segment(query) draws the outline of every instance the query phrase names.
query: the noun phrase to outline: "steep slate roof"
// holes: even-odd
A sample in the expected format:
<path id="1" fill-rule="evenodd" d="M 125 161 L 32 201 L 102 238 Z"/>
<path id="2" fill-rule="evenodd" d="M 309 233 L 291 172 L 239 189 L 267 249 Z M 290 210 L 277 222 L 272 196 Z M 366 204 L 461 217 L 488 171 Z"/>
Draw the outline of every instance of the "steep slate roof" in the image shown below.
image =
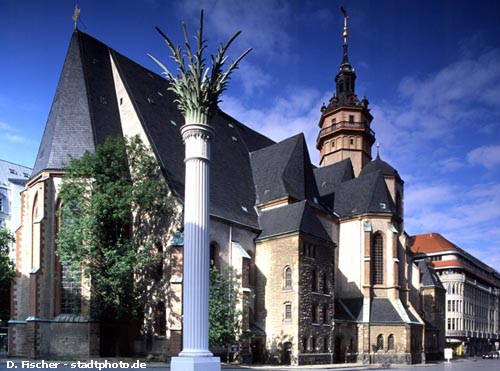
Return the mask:
<path id="1" fill-rule="evenodd" d="M 259 239 L 282 235 L 288 233 L 300 231 L 317 237 L 327 241 L 331 241 L 331 239 L 318 218 L 315 211 L 308 201 L 306 200 L 300 202 L 294 203 L 264 211 L 260 216 L 259 220 L 262 231 L 258 238 Z"/>
<path id="2" fill-rule="evenodd" d="M 385 176 L 394 177 L 398 180 L 403 183 L 403 181 L 400 176 L 397 170 L 390 165 L 386 162 L 381 159 L 379 155 L 377 155 L 376 159 L 365 165 L 361 171 L 360 176 L 374 172 L 379 171 Z"/>
<path id="3" fill-rule="evenodd" d="M 184 191 L 184 148 L 179 128 L 185 123 L 173 101 L 174 95 L 168 90 L 168 82 L 160 76 L 146 69 L 108 47 L 104 44 L 77 29 L 73 34 L 35 165 L 34 174 L 46 169 L 63 169 L 71 157 L 80 157 L 86 150 L 93 151 L 96 145 L 102 144 L 107 136 L 122 136 L 121 125 L 110 59 L 110 54 L 118 67 L 119 73 L 162 168 L 167 181 L 176 196 L 182 199 Z M 250 129 L 220 110 L 211 121 L 216 133 L 212 143 L 211 190 L 210 214 L 258 229 L 258 218 L 254 208 L 255 198 L 249 152 L 274 144 L 272 140 Z"/>
<path id="4" fill-rule="evenodd" d="M 338 187 L 335 193 L 334 210 L 340 217 L 349 217 L 365 213 L 375 213 L 396 214 L 395 210 L 395 206 L 388 190 L 384 179 L 380 171 L 376 171 L 342 183 Z"/>
<path id="5" fill-rule="evenodd" d="M 316 197 L 318 197 L 317 188 L 307 148 L 303 134 L 298 134 L 274 145 L 252 152 L 250 155 L 253 172 L 253 177 L 257 198 L 257 204 L 262 203 L 288 196 L 296 200 L 300 200 L 307 199 L 312 200 Z"/>
<path id="6" fill-rule="evenodd" d="M 418 262 L 418 266 L 421 274 L 421 287 L 433 287 L 437 288 L 444 289 L 444 287 L 441 282 L 435 271 L 427 262 L 422 260 Z"/>
<path id="7" fill-rule="evenodd" d="M 375 170 L 385 163 L 378 158 L 370 171 L 364 171 L 355 180 L 350 160 L 315 170 L 311 163 L 303 134 L 299 134 L 277 143 L 247 127 L 222 111 L 218 111 L 210 121 L 216 133 L 212 143 L 210 215 L 262 230 L 264 237 L 291 227 L 306 230 L 322 238 L 328 236 L 324 230 L 303 223 L 305 213 L 310 213 L 313 220 L 317 220 L 309 205 L 301 203 L 287 207 L 280 211 L 291 210 L 298 213 L 295 218 L 287 221 L 287 225 L 278 225 L 272 220 L 267 221 L 268 211 L 262 215 L 260 224 L 254 205 L 285 197 L 297 201 L 308 200 L 312 203 L 320 202 L 344 218 L 367 212 L 390 213 L 394 211 L 394 206 L 382 175 L 387 168 Z M 73 34 L 34 167 L 33 176 L 44 170 L 63 169 L 72 157 L 78 158 L 87 150 L 91 152 L 109 136 L 123 136 L 110 57 L 114 62 L 168 183 L 174 194 L 182 200 L 184 193 L 184 147 L 180 133 L 184 120 L 173 101 L 175 97 L 168 89 L 168 81 L 134 62 L 83 32 L 76 30 Z M 284 220 L 289 219 L 288 215 L 282 214 Z"/>
<path id="8" fill-rule="evenodd" d="M 97 144 L 103 144 L 106 137 L 122 135 L 117 105 L 108 47 L 102 43 L 79 31 L 75 31 L 72 36 L 62 71 L 33 170 L 33 175 L 37 175 L 42 170 L 55 170 L 64 168 L 69 162 L 71 157 L 78 158 L 86 151 L 93 151 Z"/>
<path id="9" fill-rule="evenodd" d="M 354 179 L 354 173 L 350 157 L 339 162 L 326 166 L 314 169 L 314 174 L 320 197 L 322 203 L 332 210 L 334 206 L 334 196 L 336 190 L 340 184 L 346 181 Z"/>

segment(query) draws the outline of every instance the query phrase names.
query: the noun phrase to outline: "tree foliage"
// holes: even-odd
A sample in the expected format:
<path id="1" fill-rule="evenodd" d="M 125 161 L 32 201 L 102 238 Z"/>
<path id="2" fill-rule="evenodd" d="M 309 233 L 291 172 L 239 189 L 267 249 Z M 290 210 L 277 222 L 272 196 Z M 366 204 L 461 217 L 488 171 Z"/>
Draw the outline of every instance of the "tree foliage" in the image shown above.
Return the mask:
<path id="1" fill-rule="evenodd" d="M 241 329 L 241 311 L 236 308 L 240 300 L 239 288 L 237 284 L 238 278 L 232 268 L 228 268 L 223 275 L 216 267 L 211 267 L 210 272 L 209 311 L 209 346 L 225 346 L 234 342 Z"/>
<path id="2" fill-rule="evenodd" d="M 139 316 L 143 303 L 146 281 L 139 278 L 159 257 L 153 253 L 155 244 L 162 243 L 171 221 L 172 205 L 165 182 L 155 158 L 137 136 L 129 140 L 108 138 L 102 146 L 98 146 L 94 153 L 86 152 L 81 158 L 72 160 L 67 168 L 60 190 L 61 206 L 60 210 L 61 226 L 57 240 L 57 253 L 62 264 L 82 272 L 91 281 L 91 315 L 95 318 L 121 319 Z"/>
<path id="3" fill-rule="evenodd" d="M 156 28 L 163 38 L 172 54 L 171 58 L 176 62 L 179 75 L 175 76 L 167 67 L 154 57 L 149 55 L 162 69 L 164 74 L 171 83 L 170 90 L 174 91 L 178 97 L 176 101 L 187 122 L 203 123 L 215 110 L 220 100 L 220 96 L 227 88 L 232 72 L 237 69 L 240 62 L 252 49 L 248 49 L 229 65 L 226 71 L 222 71 L 228 59 L 226 53 L 231 44 L 239 35 L 241 31 L 236 32 L 225 44 L 220 45 L 216 55 L 211 55 L 211 69 L 206 66 L 203 53 L 206 48 L 206 41 L 203 37 L 203 9 L 200 16 L 200 23 L 197 35 L 195 39 L 197 43 L 197 49 L 193 51 L 188 38 L 186 26 L 182 22 L 185 46 L 184 52 L 180 46 L 175 46 L 171 40 L 157 27 Z"/>
<path id="4" fill-rule="evenodd" d="M 2 226 L 0 229 L 0 319 L 4 324 L 9 320 L 10 314 L 10 296 L 11 282 L 15 275 L 14 265 L 9 256 L 9 248 L 15 242 L 14 237 L 9 230 Z"/>

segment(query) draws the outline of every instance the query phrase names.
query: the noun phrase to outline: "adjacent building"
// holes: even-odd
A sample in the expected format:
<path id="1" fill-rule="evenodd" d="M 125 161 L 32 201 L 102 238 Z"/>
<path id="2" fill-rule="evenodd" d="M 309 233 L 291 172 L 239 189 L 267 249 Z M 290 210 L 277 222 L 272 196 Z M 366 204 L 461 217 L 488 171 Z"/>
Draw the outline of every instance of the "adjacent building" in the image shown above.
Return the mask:
<path id="1" fill-rule="evenodd" d="M 0 227 L 5 227 L 14 233 L 20 225 L 20 212 L 21 198 L 20 194 L 23 190 L 31 174 L 32 169 L 27 167 L 2 160 L 0 160 Z"/>
<path id="2" fill-rule="evenodd" d="M 320 168 L 311 164 L 304 136 L 300 133 L 277 143 L 219 110 L 210 122 L 216 133 L 212 143 L 210 221 L 210 254 L 212 263 L 221 269 L 232 265 L 241 275 L 242 294 L 245 299 L 243 348 L 251 360 L 299 364 L 342 362 L 348 361 L 417 363 L 425 361 L 426 324 L 412 298 L 420 296 L 420 270 L 412 261 L 409 238 L 404 229 L 404 183 L 396 169 L 371 152 L 375 140 L 368 100 L 357 98 L 355 86 L 356 75 L 348 57 L 347 37 L 345 37 L 341 65 L 335 79 L 334 94 L 319 115 L 317 148 L 320 152 Z M 123 336 L 119 332 L 104 331 L 104 325 L 89 317 L 85 299 L 80 301 L 77 313 L 68 310 L 67 300 L 88 294 L 88 286 L 68 281 L 57 259 L 55 238 L 58 228 L 59 188 L 64 169 L 70 158 L 93 150 L 109 136 L 139 135 L 153 151 L 169 188 L 181 211 L 184 197 L 184 148 L 179 128 L 184 124 L 166 80 L 132 61 L 93 37 L 76 29 L 73 34 L 32 174 L 22 194 L 21 225 L 17 237 L 17 273 L 12 294 L 13 306 L 10 328 L 10 354 L 14 356 L 91 356 L 116 354 L 120 339 L 132 339 L 127 348 L 141 354 L 177 355 L 181 349 L 182 329 L 182 231 L 173 229 L 168 245 L 157 250 L 163 257 L 163 265 L 152 279 L 149 304 L 139 331 Z"/>
<path id="3" fill-rule="evenodd" d="M 446 291 L 445 323 L 446 329 L 446 341 L 447 347 L 452 347 L 457 354 L 472 355 L 479 355 L 498 346 L 500 339 L 500 273 L 471 255 L 438 233 L 430 233 L 414 236 L 411 249 L 414 254 L 415 261 L 428 262 L 436 272 Z"/>

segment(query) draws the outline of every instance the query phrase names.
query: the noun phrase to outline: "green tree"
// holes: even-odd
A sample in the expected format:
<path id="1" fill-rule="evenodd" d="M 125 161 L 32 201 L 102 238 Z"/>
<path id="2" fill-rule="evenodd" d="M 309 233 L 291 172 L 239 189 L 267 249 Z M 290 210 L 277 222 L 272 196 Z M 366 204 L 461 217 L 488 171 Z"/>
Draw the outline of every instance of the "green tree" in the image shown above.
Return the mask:
<path id="1" fill-rule="evenodd" d="M 61 205 L 60 216 L 62 221 L 57 240 L 57 253 L 62 264 L 74 271 L 82 272 L 91 281 L 91 316 L 96 319 L 119 320 L 139 318 L 144 304 L 147 281 L 145 272 L 156 263 L 155 259 L 161 259 L 154 252 L 155 245 L 163 242 L 170 224 L 173 205 L 158 164 L 151 151 L 144 146 L 137 136 L 129 140 L 108 138 L 104 144 L 96 148 L 94 153 L 86 152 L 81 158 L 72 160 L 66 170 L 60 190 Z"/>
<path id="2" fill-rule="evenodd" d="M 14 241 L 14 237 L 9 230 L 4 227 L 0 228 L 0 319 L 4 324 L 10 319 L 10 296 L 11 282 L 15 275 L 14 265 L 9 256 L 9 249 Z"/>
<path id="3" fill-rule="evenodd" d="M 211 267 L 210 272 L 209 311 L 209 346 L 225 346 L 234 342 L 241 329 L 241 311 L 236 308 L 240 300 L 239 287 L 237 283 L 239 278 L 231 267 L 226 270 L 224 275 L 216 267 Z"/>

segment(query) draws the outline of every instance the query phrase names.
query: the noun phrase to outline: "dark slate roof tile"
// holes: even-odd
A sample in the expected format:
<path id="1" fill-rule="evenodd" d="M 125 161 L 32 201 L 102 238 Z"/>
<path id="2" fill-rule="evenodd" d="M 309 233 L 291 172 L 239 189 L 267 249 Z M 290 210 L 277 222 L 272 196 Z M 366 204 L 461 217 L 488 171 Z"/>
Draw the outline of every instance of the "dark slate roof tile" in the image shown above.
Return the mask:
<path id="1" fill-rule="evenodd" d="M 403 183 L 403 181 L 400 176 L 397 170 L 390 165 L 386 162 L 381 159 L 379 155 L 377 155 L 376 159 L 364 166 L 360 174 L 360 176 L 374 172 L 381 171 L 384 176 L 394 177 L 398 180 Z"/>
<path id="2" fill-rule="evenodd" d="M 261 239 L 299 231 L 308 234 L 312 235 L 327 241 L 331 241 L 330 237 L 316 215 L 316 211 L 308 201 L 306 200 L 299 202 L 290 204 L 283 206 L 270 209 L 262 212 L 259 219 L 262 232 L 258 238 Z"/>
<path id="3" fill-rule="evenodd" d="M 41 142 L 33 171 L 33 176 L 46 169 L 61 169 L 68 165 L 71 158 L 77 158 L 87 151 L 94 151 L 96 145 L 103 144 L 107 136 L 122 136 L 108 46 L 83 33 L 76 30 L 72 36 L 60 78 Z"/>
<path id="4" fill-rule="evenodd" d="M 284 197 L 289 197 L 295 200 L 302 200 L 304 199 L 313 200 L 318 197 L 316 184 L 307 148 L 303 134 L 298 134 L 283 141 L 251 153 L 250 155 L 257 198 L 257 203 L 264 203 Z"/>
<path id="5" fill-rule="evenodd" d="M 441 281 L 433 268 L 429 266 L 427 262 L 422 260 L 418 264 L 419 269 L 421 274 L 421 286 L 426 287 L 433 287 L 445 290 L 443 285 Z"/>
<path id="6" fill-rule="evenodd" d="M 377 323 L 400 323 L 405 322 L 389 299 L 381 298 L 375 298 L 371 300 L 370 311 L 370 321 Z"/>
<path id="7" fill-rule="evenodd" d="M 354 179 L 341 183 L 337 188 L 335 193 L 334 208 L 335 212 L 341 217 L 350 217 L 365 213 L 376 213 L 395 214 L 395 206 L 388 190 L 383 176 L 379 170 L 378 172 L 369 173 Z"/>

